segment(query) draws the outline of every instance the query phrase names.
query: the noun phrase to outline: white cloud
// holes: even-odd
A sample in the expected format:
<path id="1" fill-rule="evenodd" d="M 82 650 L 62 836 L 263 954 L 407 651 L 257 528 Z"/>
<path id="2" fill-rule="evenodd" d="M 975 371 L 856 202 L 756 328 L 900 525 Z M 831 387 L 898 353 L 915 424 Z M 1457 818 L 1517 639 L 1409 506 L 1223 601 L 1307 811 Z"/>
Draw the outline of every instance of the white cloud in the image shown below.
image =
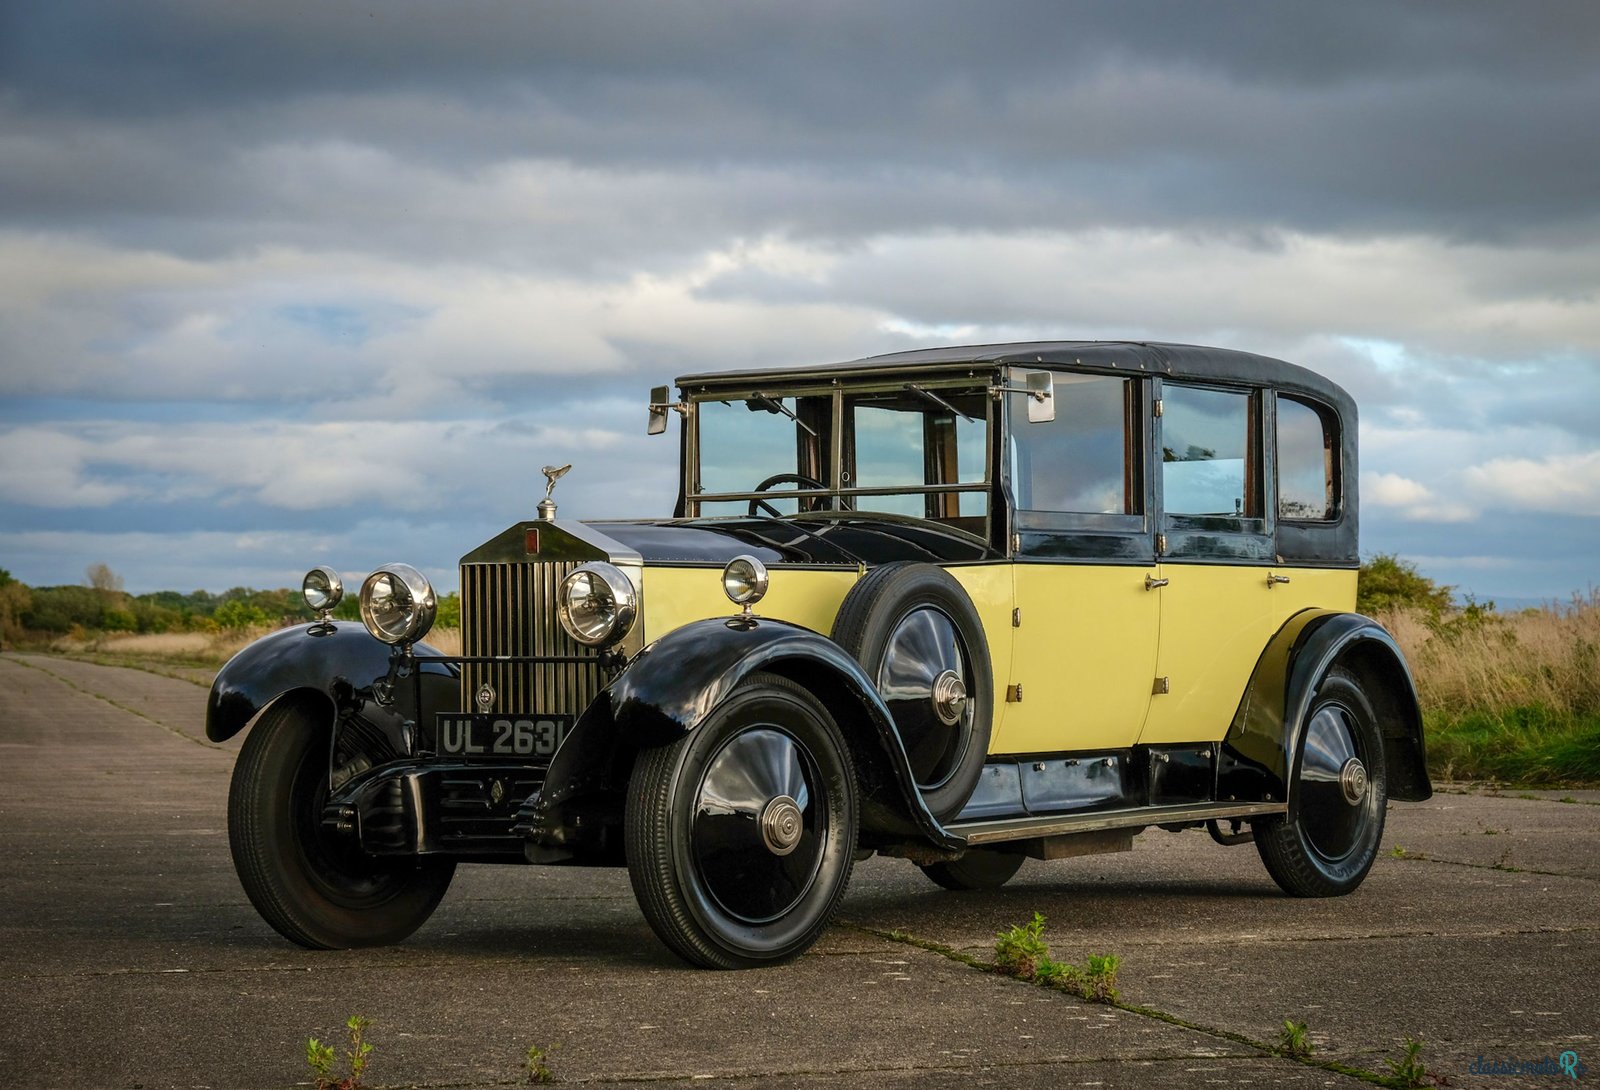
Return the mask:
<path id="1" fill-rule="evenodd" d="M 1394 473 L 1369 473 L 1362 476 L 1361 502 L 1372 506 L 1396 509 L 1402 518 L 1415 521 L 1438 522 L 1463 522 L 1474 518 L 1478 512 L 1466 504 L 1442 499 L 1425 485 Z"/>
<path id="2" fill-rule="evenodd" d="M 1465 478 L 1485 503 L 1515 509 L 1567 515 L 1600 516 L 1600 449 L 1580 453 L 1552 455 L 1542 458 L 1498 458 L 1466 470 Z"/>

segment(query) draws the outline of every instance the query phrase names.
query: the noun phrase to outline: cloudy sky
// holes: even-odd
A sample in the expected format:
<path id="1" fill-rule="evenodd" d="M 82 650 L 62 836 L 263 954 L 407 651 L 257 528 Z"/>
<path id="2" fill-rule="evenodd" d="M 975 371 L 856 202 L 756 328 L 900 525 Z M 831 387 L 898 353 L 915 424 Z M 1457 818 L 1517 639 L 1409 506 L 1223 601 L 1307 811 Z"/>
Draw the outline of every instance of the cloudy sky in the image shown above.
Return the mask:
<path id="1" fill-rule="evenodd" d="M 452 590 L 459 553 L 533 510 L 544 462 L 575 462 L 559 493 L 564 516 L 669 514 L 674 443 L 642 434 L 647 387 L 691 369 L 829 361 L 915 346 L 1064 337 L 1166 339 L 1244 348 L 1301 362 L 1342 382 L 1362 405 L 1364 552 L 1399 552 L 1439 580 L 1502 602 L 1562 597 L 1600 581 L 1600 9 L 1593 1 L 1302 4 L 1127 0 L 1101 3 L 328 3 L 84 3 L 0 4 L 0 565 L 32 585 L 83 581 L 87 564 L 108 562 L 134 591 L 294 585 L 311 562 L 357 572 L 396 558 L 418 564 Z"/>

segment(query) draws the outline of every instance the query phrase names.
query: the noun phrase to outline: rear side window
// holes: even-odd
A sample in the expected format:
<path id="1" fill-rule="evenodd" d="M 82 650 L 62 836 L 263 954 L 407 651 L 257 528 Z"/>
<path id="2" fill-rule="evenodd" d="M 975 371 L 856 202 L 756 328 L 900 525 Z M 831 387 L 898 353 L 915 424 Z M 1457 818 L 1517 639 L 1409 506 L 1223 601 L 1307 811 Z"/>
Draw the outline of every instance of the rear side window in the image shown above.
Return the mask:
<path id="1" fill-rule="evenodd" d="M 1338 461 L 1339 439 L 1333 415 L 1329 410 L 1292 397 L 1280 396 L 1277 400 L 1276 441 L 1277 445 L 1278 515 L 1279 519 L 1305 521 L 1332 521 L 1338 517 Z"/>
<path id="2" fill-rule="evenodd" d="M 1017 424 L 1012 431 L 1012 482 L 1018 508 L 1036 511 L 1112 515 L 1140 514 L 1142 491 L 1138 483 L 1137 428 L 1132 416 L 1136 389 L 1132 381 L 1114 377 L 1059 374 L 1055 376 L 1056 418 L 1051 422 Z M 1011 419 L 1026 422 L 1026 394 L 1012 394 Z"/>
<path id="3" fill-rule="evenodd" d="M 1256 398 L 1249 393 L 1166 384 L 1163 391 L 1164 413 L 1161 425 L 1162 490 L 1164 510 L 1169 514 L 1216 517 L 1259 518 L 1257 461 L 1254 455 L 1255 414 Z"/>

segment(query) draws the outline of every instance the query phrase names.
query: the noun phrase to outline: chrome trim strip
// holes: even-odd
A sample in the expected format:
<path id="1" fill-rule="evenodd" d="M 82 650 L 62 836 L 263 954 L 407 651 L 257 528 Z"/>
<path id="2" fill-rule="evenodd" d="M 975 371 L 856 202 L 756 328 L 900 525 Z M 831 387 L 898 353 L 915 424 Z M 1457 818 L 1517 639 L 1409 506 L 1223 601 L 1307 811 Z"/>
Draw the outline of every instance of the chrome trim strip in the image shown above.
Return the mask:
<path id="1" fill-rule="evenodd" d="M 964 838 L 967 844 L 975 845 L 1110 829 L 1287 813 L 1286 803 L 1237 804 L 1233 803 L 1201 803 L 1088 813 L 1034 816 L 952 825 L 946 831 Z"/>

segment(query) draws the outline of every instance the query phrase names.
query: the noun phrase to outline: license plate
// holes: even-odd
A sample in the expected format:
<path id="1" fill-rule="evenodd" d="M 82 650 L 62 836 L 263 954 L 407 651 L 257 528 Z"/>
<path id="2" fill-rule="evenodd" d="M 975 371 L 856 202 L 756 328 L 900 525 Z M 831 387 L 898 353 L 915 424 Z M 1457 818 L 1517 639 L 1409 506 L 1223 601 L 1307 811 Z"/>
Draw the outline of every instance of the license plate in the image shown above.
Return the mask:
<path id="1" fill-rule="evenodd" d="M 571 726 L 571 717 L 557 715 L 505 716 L 456 714 L 439 714 L 436 723 L 436 750 L 439 754 L 460 757 L 526 759 L 551 757 L 566 738 Z"/>

